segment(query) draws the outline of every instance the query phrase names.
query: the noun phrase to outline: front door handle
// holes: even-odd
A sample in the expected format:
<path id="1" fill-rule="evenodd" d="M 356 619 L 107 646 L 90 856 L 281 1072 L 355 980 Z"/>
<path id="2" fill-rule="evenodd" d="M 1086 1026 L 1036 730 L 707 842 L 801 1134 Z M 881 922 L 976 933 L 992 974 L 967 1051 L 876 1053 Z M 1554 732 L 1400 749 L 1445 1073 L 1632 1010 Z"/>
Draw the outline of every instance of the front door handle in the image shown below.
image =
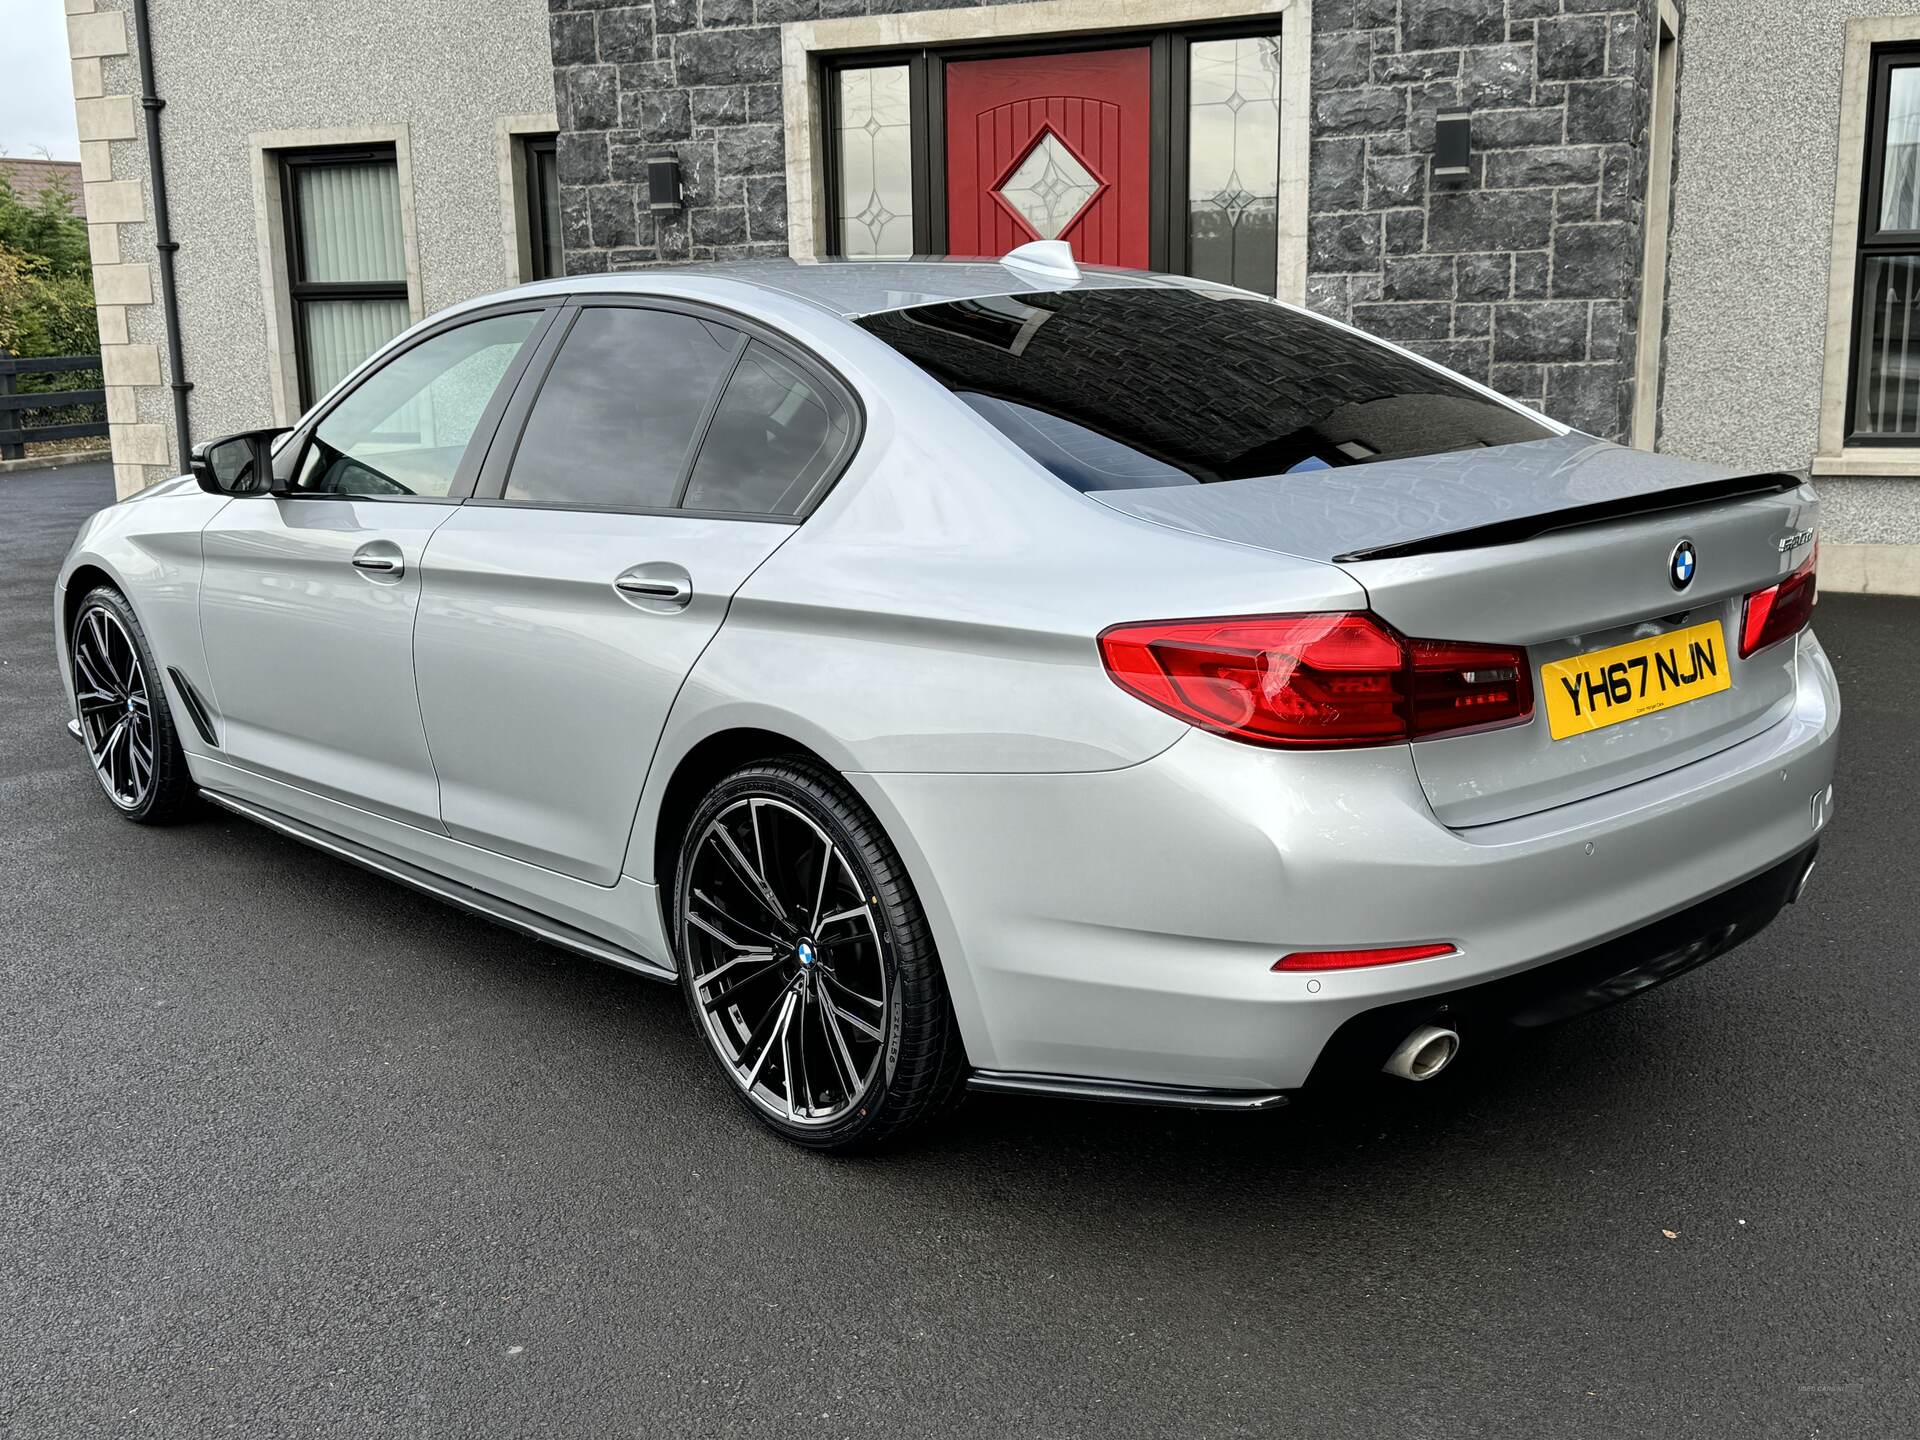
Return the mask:
<path id="1" fill-rule="evenodd" d="M 361 571 L 395 580 L 404 574 L 405 566 L 398 547 L 387 541 L 372 541 L 358 548 L 351 558 L 351 564 Z"/>
<path id="2" fill-rule="evenodd" d="M 632 567 L 615 578 L 612 585 L 619 593 L 646 608 L 658 610 L 677 610 L 689 605 L 693 595 L 691 577 L 683 568 L 670 563 L 653 562 Z"/>

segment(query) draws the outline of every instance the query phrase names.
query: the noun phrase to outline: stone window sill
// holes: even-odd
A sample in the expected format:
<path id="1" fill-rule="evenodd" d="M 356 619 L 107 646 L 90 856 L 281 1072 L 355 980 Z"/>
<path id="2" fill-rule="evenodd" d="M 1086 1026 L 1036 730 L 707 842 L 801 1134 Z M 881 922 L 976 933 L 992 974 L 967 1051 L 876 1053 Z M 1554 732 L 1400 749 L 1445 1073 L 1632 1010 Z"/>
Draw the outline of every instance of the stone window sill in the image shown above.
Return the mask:
<path id="1" fill-rule="evenodd" d="M 1816 456 L 1811 465 L 1812 478 L 1871 477 L 1920 477 L 1920 448 L 1862 447 L 1843 450 L 1839 453 Z"/>

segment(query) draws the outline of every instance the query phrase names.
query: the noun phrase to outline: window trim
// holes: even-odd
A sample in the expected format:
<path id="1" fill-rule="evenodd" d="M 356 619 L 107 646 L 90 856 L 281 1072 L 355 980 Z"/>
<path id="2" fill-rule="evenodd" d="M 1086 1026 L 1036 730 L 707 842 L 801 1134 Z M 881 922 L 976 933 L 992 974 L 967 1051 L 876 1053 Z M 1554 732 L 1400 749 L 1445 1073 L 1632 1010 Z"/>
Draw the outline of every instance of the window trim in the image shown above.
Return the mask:
<path id="1" fill-rule="evenodd" d="M 1844 444 L 1850 448 L 1877 450 L 1920 445 L 1920 435 L 1872 435 L 1859 432 L 1859 369 L 1867 326 L 1867 288 L 1868 262 L 1877 258 L 1920 258 L 1920 228 L 1898 231 L 1881 230 L 1879 223 L 1885 188 L 1886 142 L 1892 75 L 1896 69 L 1920 69 L 1920 42 L 1873 46 L 1868 86 L 1865 145 L 1856 236 L 1854 291 L 1847 372 Z"/>
<path id="2" fill-rule="evenodd" d="M 745 314 L 720 306 L 661 295 L 591 291 L 568 293 L 559 314 L 544 335 L 538 352 L 522 370 L 466 504 L 507 508 L 695 518 L 798 526 L 813 514 L 838 485 L 858 453 L 866 430 L 866 411 L 858 393 L 833 367 L 790 337 Z M 759 340 L 819 385 L 823 397 L 841 404 L 849 420 L 846 440 L 806 505 L 793 515 L 691 509 L 679 506 L 614 506 L 506 498 L 504 490 L 534 407 L 579 312 L 592 308 L 646 309 L 690 316 L 737 331 L 742 339 L 708 402 L 676 483 L 675 494 L 683 497 L 704 447 L 707 431 L 749 341 Z"/>
<path id="3" fill-rule="evenodd" d="M 536 258 L 539 221 L 534 185 L 537 177 L 529 161 L 531 147 L 556 140 L 560 128 L 556 114 L 550 113 L 499 116 L 495 123 L 495 154 L 499 188 L 503 251 L 503 283 L 510 286 L 560 276 L 541 276 Z M 552 217 L 557 232 L 560 216 Z"/>
<path id="4" fill-rule="evenodd" d="M 1175 33 L 1196 38 L 1278 34 L 1281 46 L 1280 140 L 1276 277 L 1269 294 L 1289 303 L 1306 303 L 1309 124 L 1311 113 L 1311 30 L 1296 0 L 1135 0 L 1121 12 L 1075 0 L 1038 0 L 1015 7 L 983 6 L 792 22 L 782 26 L 784 128 L 786 137 L 789 252 L 802 261 L 835 253 L 828 228 L 837 221 L 836 171 L 827 162 L 834 141 L 832 68 L 846 65 L 896 63 L 918 51 L 950 58 L 1109 48 Z M 944 186 L 931 186 L 928 228 L 922 232 L 916 191 L 916 246 L 945 233 Z M 1149 196 L 1156 215 L 1172 215 L 1172 195 L 1184 195 L 1184 154 L 1177 169 L 1166 165 L 1166 185 Z M 944 116 L 944 97 L 929 102 L 928 134 L 916 149 L 945 148 L 932 126 Z M 1168 54 L 1169 94 L 1154 93 L 1156 116 L 1175 116 L 1169 77 L 1182 68 Z M 1182 251 L 1185 237 L 1183 197 L 1177 227 Z M 983 46 L 982 33 L 1000 37 Z"/>
<path id="5" fill-rule="evenodd" d="M 327 417 L 370 379 L 412 349 L 464 325 L 506 315 L 534 313 L 540 316 L 476 423 L 446 495 L 368 495 L 275 489 L 275 500 L 459 505 L 469 498 L 521 380 L 550 335 L 563 305 L 561 297 L 503 302 L 453 314 L 375 352 L 325 397 L 323 406 L 313 409 L 275 454 L 274 479 L 276 487 L 289 483 L 304 463 L 308 446 Z"/>

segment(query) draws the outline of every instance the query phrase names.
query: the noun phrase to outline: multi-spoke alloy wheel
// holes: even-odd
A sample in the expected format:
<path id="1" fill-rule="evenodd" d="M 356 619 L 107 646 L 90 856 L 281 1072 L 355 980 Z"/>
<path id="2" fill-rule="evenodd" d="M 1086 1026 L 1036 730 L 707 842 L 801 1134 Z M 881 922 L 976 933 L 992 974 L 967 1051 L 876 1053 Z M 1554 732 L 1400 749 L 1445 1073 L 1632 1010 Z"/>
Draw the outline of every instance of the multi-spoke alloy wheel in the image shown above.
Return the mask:
<path id="1" fill-rule="evenodd" d="M 793 761 L 750 767 L 721 783 L 697 811 L 682 843 L 676 888 L 676 937 L 689 1007 L 712 1049 L 756 1114 L 783 1134 L 821 1148 L 862 1146 L 916 1119 L 957 1082 L 961 1052 L 923 919 L 890 844 L 835 777 Z"/>
<path id="2" fill-rule="evenodd" d="M 136 619 L 117 592 L 100 588 L 87 596 L 79 609 L 70 641 L 72 675 L 80 734 L 103 790 L 121 811 L 137 821 L 173 818 L 191 789 L 152 661 Z"/>

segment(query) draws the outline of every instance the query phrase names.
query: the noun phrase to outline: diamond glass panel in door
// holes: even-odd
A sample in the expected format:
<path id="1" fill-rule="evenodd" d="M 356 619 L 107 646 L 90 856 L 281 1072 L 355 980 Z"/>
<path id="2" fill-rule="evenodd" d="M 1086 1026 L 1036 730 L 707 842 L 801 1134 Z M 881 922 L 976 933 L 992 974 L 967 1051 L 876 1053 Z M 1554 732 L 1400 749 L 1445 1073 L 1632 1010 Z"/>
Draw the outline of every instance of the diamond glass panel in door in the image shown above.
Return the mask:
<path id="1" fill-rule="evenodd" d="M 850 256 L 907 256 L 913 252 L 912 137 L 909 101 L 909 72 L 905 65 L 838 71 L 838 215 L 841 253 Z"/>
<path id="2" fill-rule="evenodd" d="M 1043 240 L 1057 239 L 1100 189 L 1100 183 L 1050 129 L 1046 130 L 995 192 Z"/>
<path id="3" fill-rule="evenodd" d="M 1920 231 L 1920 67 L 1897 67 L 1888 72 L 1888 99 L 1879 231 Z"/>
<path id="4" fill-rule="evenodd" d="M 1278 38 L 1256 37 L 1192 43 L 1189 49 L 1188 273 L 1272 295 L 1277 286 L 1277 227 L 1279 131 L 1280 45 Z"/>

